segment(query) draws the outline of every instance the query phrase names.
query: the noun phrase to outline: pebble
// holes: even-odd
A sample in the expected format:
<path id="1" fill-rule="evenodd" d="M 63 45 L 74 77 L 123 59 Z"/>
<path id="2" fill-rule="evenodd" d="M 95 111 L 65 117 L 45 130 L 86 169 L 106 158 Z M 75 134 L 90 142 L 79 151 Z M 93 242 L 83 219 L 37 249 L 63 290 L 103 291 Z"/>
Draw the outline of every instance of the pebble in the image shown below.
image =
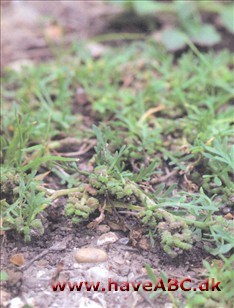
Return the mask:
<path id="1" fill-rule="evenodd" d="M 97 263 L 104 262 L 108 259 L 108 255 L 107 254 L 104 250 L 95 248 L 93 247 L 90 247 L 86 248 L 82 248 L 74 252 L 74 256 L 76 261 L 79 263 Z"/>
<path id="2" fill-rule="evenodd" d="M 129 238 L 127 237 L 123 237 L 125 238 L 120 238 L 118 242 L 121 244 L 126 245 L 129 243 Z"/>
<path id="3" fill-rule="evenodd" d="M 93 267 L 88 270 L 87 269 L 86 276 L 85 274 L 87 280 L 92 281 L 100 281 L 102 284 L 103 280 L 104 282 L 109 278 L 110 274 L 108 270 L 107 269 L 100 266 L 95 266 L 97 267 Z"/>
<path id="4" fill-rule="evenodd" d="M 227 214 L 231 211 L 229 207 L 224 207 L 222 210 L 224 214 Z"/>
<path id="5" fill-rule="evenodd" d="M 117 235 L 116 234 L 112 232 L 107 232 L 109 233 L 106 233 L 100 236 L 97 241 L 97 245 L 100 246 L 116 242 L 118 239 Z"/>
<path id="6" fill-rule="evenodd" d="M 125 261 L 122 257 L 118 256 L 117 256 L 113 258 L 113 261 L 116 263 L 121 265 L 125 263 Z"/>
<path id="7" fill-rule="evenodd" d="M 91 44 L 87 44 L 89 45 L 87 46 L 93 58 L 97 59 L 98 58 L 99 58 L 106 52 L 107 48 L 107 47 L 99 43 L 89 43 Z"/>
<path id="8" fill-rule="evenodd" d="M 105 233 L 110 231 L 110 227 L 107 225 L 102 224 L 104 225 L 99 225 L 97 228 L 97 230 L 101 232 L 101 233 Z"/>
<path id="9" fill-rule="evenodd" d="M 127 251 L 126 250 L 124 257 L 126 259 L 128 259 L 130 257 L 130 253 Z"/>
<path id="10" fill-rule="evenodd" d="M 46 274 L 48 273 L 42 270 L 41 271 L 37 271 L 36 278 L 37 276 L 37 280 L 38 279 L 42 277 Z"/>
<path id="11" fill-rule="evenodd" d="M 8 307 L 13 308 L 20 308 L 24 307 L 24 303 L 20 297 L 16 297 L 12 299 L 8 302 Z"/>

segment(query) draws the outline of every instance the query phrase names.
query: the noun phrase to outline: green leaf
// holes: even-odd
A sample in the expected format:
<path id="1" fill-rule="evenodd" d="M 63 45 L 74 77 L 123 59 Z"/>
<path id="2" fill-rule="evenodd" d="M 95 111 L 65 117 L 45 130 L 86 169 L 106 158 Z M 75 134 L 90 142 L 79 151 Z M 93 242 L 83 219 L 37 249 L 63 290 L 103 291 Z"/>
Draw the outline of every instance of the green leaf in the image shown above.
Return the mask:
<path id="1" fill-rule="evenodd" d="M 225 7 L 220 15 L 220 18 L 223 25 L 229 32 L 234 33 L 234 6 L 228 6 L 230 7 Z"/>
<path id="2" fill-rule="evenodd" d="M 0 271 L 0 281 L 7 281 L 8 279 L 8 275 L 6 271 Z"/>
<path id="3" fill-rule="evenodd" d="M 157 3 L 151 0 L 148 0 L 144 1 L 135 1 L 133 2 L 134 8 L 139 15 L 150 14 L 151 14 L 157 11 L 162 7 L 157 4 Z"/>
<path id="4" fill-rule="evenodd" d="M 147 272 L 147 274 L 150 279 L 153 283 L 156 283 L 157 282 L 157 278 L 154 272 L 150 266 L 150 265 L 147 264 L 146 263 L 145 268 Z"/>
<path id="5" fill-rule="evenodd" d="M 214 182 L 217 186 L 221 186 L 222 184 L 221 180 L 216 176 L 215 175 Z"/>
<path id="6" fill-rule="evenodd" d="M 70 162 L 76 160 L 73 158 L 67 158 L 58 156 L 48 155 L 49 156 L 41 157 L 37 158 L 33 161 L 24 166 L 22 169 L 25 172 L 29 170 L 30 169 L 36 169 L 42 164 L 48 162 L 60 161 L 65 162 Z"/>
<path id="7" fill-rule="evenodd" d="M 40 219 L 34 219 L 31 223 L 31 227 L 32 227 L 39 230 L 44 231 L 44 228 L 42 223 Z"/>
<path id="8" fill-rule="evenodd" d="M 159 164 L 157 163 L 159 162 L 155 161 L 153 162 L 146 167 L 140 169 L 140 171 L 134 178 L 135 181 L 138 182 L 142 181 L 143 180 L 147 180 L 151 177 L 150 176 L 154 174 L 156 166 Z"/>
<path id="9" fill-rule="evenodd" d="M 211 253 L 213 255 L 217 255 L 224 254 L 228 253 L 232 248 L 233 250 L 233 244 L 225 244 L 223 245 L 222 245 L 214 249 L 213 249 L 209 247 L 205 247 L 205 249 Z"/>
<path id="10" fill-rule="evenodd" d="M 165 30 L 162 34 L 161 43 L 165 46 L 168 51 L 174 51 L 179 50 L 185 47 L 186 45 L 186 35 L 182 32 L 179 30 L 175 29 L 171 29 L 169 30 Z"/>
<path id="11" fill-rule="evenodd" d="M 213 25 L 209 24 L 205 24 L 201 26 L 201 30 L 195 35 L 192 37 L 192 41 L 200 45 L 205 46 L 212 46 L 220 42 L 221 38 L 220 34 L 217 31 Z"/>

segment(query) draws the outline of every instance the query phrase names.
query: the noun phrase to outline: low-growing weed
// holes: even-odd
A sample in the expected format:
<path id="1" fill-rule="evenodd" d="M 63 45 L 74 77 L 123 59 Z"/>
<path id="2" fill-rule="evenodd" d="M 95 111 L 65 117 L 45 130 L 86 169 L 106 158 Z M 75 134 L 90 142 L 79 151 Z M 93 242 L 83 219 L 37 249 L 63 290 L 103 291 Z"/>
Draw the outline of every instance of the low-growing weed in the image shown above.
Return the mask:
<path id="1" fill-rule="evenodd" d="M 233 151 L 230 146 L 232 131 L 231 102 L 233 77 L 231 71 L 232 62 L 230 53 L 222 51 L 219 55 L 209 54 L 200 54 L 196 49 L 183 55 L 174 64 L 173 57 L 150 41 L 145 44 L 137 43 L 124 50 L 115 51 L 109 50 L 101 59 L 94 59 L 87 53 L 80 53 L 74 48 L 77 58 L 72 60 L 59 58 L 55 62 L 27 68 L 18 73 L 7 71 L 3 77 L 4 84 L 3 93 L 4 104 L 3 113 L 1 160 L 3 173 L 1 184 L 4 189 L 2 211 L 3 227 L 8 229 L 14 226 L 29 238 L 29 228 L 39 225 L 38 216 L 54 199 L 63 196 L 68 196 L 69 206 L 65 212 L 76 221 L 88 217 L 92 212 L 100 210 L 100 200 L 108 198 L 114 202 L 118 200 L 135 213 L 148 230 L 153 242 L 158 236 L 165 251 L 173 256 L 177 256 L 177 250 L 191 249 L 193 241 L 212 241 L 209 252 L 214 253 L 231 251 L 232 243 L 226 234 L 220 242 L 221 235 L 230 230 L 221 218 L 215 221 L 222 204 L 231 205 L 233 187 L 232 183 Z M 63 153 L 70 152 L 68 137 L 74 138 L 78 148 L 84 138 L 88 140 L 96 140 L 96 146 L 92 148 L 84 162 L 94 171 L 88 172 L 79 168 L 79 163 L 72 166 L 65 163 L 71 159 L 61 157 L 56 153 L 59 148 Z M 32 178 L 44 173 L 48 171 L 59 179 L 61 187 L 57 192 L 46 189 L 43 176 L 38 182 Z M 76 91 L 78 87 L 82 88 L 87 97 L 85 104 L 76 110 Z M 91 188 L 95 190 L 96 196 L 90 196 Z M 76 200 L 79 204 L 78 208 L 72 206 Z M 172 184 L 166 181 L 172 176 Z M 150 187 L 146 191 L 141 187 Z"/>

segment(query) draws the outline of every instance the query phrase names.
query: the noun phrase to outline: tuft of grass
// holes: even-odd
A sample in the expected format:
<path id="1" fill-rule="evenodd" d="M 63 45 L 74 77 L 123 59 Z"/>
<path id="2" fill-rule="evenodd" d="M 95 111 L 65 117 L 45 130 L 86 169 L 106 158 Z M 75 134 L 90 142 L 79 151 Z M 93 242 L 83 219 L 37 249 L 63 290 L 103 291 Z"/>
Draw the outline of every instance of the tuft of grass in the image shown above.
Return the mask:
<path id="1" fill-rule="evenodd" d="M 185 307 L 204 307 L 205 304 L 208 307 L 216 307 L 217 305 L 221 307 L 231 307 L 232 303 L 233 295 L 232 288 L 233 290 L 233 265 L 234 257 L 226 258 L 222 256 L 220 260 L 215 260 L 211 265 L 208 261 L 203 261 L 205 269 L 206 275 L 211 281 L 212 277 L 216 282 L 221 282 L 220 287 L 221 291 L 191 292 L 187 292 L 186 302 L 187 300 Z"/>
<path id="2" fill-rule="evenodd" d="M 233 166 L 232 129 L 233 122 L 231 101 L 233 97 L 233 89 L 232 58 L 230 52 L 200 54 L 195 48 L 181 56 L 176 63 L 171 55 L 167 54 L 164 49 L 150 41 L 146 44 L 136 43 L 124 49 L 110 50 L 100 59 L 93 59 L 89 53 L 73 48 L 73 58 L 66 55 L 48 63 L 26 68 L 18 73 L 8 70 L 3 77 L 3 118 L 1 144 L 1 157 L 3 176 L 1 182 L 4 191 L 2 202 L 3 229 L 15 228 L 29 238 L 31 228 L 43 229 L 43 223 L 39 221 L 40 215 L 54 199 L 63 196 L 68 196 L 68 207 L 65 212 L 78 222 L 83 218 L 88 219 L 91 213 L 100 211 L 100 201 L 111 199 L 118 209 L 121 201 L 124 209 L 138 217 L 140 222 L 144 224 L 152 243 L 159 240 L 164 250 L 172 256 L 176 256 L 184 250 L 191 249 L 193 241 L 202 241 L 212 254 L 228 253 L 232 249 L 233 243 L 229 236 L 232 228 L 231 223 L 227 225 L 219 212 L 222 205 L 230 206 L 233 192 L 232 175 Z M 74 146 L 69 139 L 79 148 L 84 141 L 89 142 L 96 140 L 96 147 L 91 149 L 85 162 L 95 170 L 90 173 L 80 170 L 79 164 L 70 162 L 78 159 L 61 157 L 58 152 L 69 153 Z M 61 189 L 53 191 L 45 187 L 46 171 L 59 180 Z M 77 87 L 81 87 L 87 96 L 87 102 L 81 107 L 77 101 L 76 94 Z M 172 184 L 163 182 L 172 175 Z"/>
<path id="3" fill-rule="evenodd" d="M 196 0 L 191 2 L 173 0 L 169 2 L 148 0 L 142 1 L 122 1 L 108 0 L 108 2 L 122 6 L 125 11 L 117 17 L 115 22 L 118 23 L 118 19 L 123 22 L 130 26 L 133 24 L 133 20 L 143 23 L 146 31 L 155 31 L 155 26 L 154 25 L 155 21 L 160 21 L 164 23 L 163 18 L 161 21 L 161 15 L 168 17 L 172 15 L 170 28 L 162 31 L 159 39 L 161 44 L 164 45 L 167 50 L 174 51 L 181 49 L 190 44 L 188 41 L 188 36 L 191 41 L 201 46 L 213 46 L 220 42 L 222 38 L 222 33 L 219 33 L 220 23 L 226 31 L 230 33 L 234 33 L 233 16 L 234 7 L 232 1 L 220 1 L 210 0 L 209 2 Z M 209 23 L 203 21 L 203 16 L 204 14 L 210 17 L 214 14 L 219 17 L 219 24 L 215 22 Z"/>
<path id="4" fill-rule="evenodd" d="M 228 51 L 200 54 L 192 44 L 192 51 L 183 54 L 177 61 L 162 48 L 151 41 L 145 43 L 134 43 L 125 48 L 110 50 L 100 59 L 93 59 L 84 47 L 74 45 L 71 51 L 50 62 L 26 68 L 17 73 L 11 70 L 4 71 L 2 96 L 3 100 L 1 135 L 1 230 L 6 231 L 15 229 L 28 240 L 43 233 L 45 226 L 43 215 L 56 198 L 65 197 L 64 212 L 75 224 L 85 220 L 94 226 L 103 219 L 105 211 L 118 212 L 125 222 L 132 214 L 142 225 L 153 246 L 159 244 L 172 258 L 192 248 L 194 243 L 200 242 L 209 253 L 223 260 L 222 268 L 204 263 L 207 270 L 207 275 L 223 282 L 225 293 L 222 297 L 209 292 L 188 294 L 186 307 L 201 306 L 208 303 L 212 306 L 228 307 L 231 300 L 230 267 L 233 261 L 229 256 L 233 248 L 233 220 L 228 220 L 222 213 L 223 206 L 231 211 L 233 196 L 233 110 L 231 103 L 233 96 L 232 56 Z M 81 106 L 77 100 L 76 89 L 81 87 L 87 97 L 87 102 Z M 169 294 L 174 306 L 185 305 Z M 89 171 L 85 171 L 79 163 L 80 154 Z M 57 190 L 51 188 L 51 183 L 56 180 Z M 89 222 L 95 216 L 96 220 Z"/>
<path id="5" fill-rule="evenodd" d="M 150 299 L 167 297 L 167 301 L 169 299 L 173 305 L 173 307 L 184 307 L 188 308 L 197 307 L 204 307 L 204 305 L 211 308 L 219 306 L 220 307 L 226 307 L 228 308 L 232 306 L 233 293 L 232 290 L 233 272 L 232 265 L 234 260 L 233 256 L 229 259 L 222 256 L 220 260 L 214 260 L 211 264 L 207 261 L 203 261 L 204 271 L 200 278 L 195 280 L 191 279 L 191 286 L 192 290 L 186 293 L 186 298 L 182 300 L 179 299 L 178 292 L 181 293 L 181 289 L 175 292 L 171 292 L 166 289 L 166 292 L 160 289 L 156 291 L 150 293 L 149 295 Z M 194 291 L 192 287 L 197 287 L 204 279 L 208 279 L 210 287 L 212 279 L 215 283 L 220 282 L 219 287 L 222 291 L 213 291 L 209 289 L 208 291 L 199 291 L 201 290 Z M 168 277 L 163 271 L 158 278 L 152 269 L 149 265 L 146 265 L 146 270 L 149 278 L 152 282 L 154 286 L 157 282 L 159 277 L 161 278 L 166 288 L 168 284 Z"/>

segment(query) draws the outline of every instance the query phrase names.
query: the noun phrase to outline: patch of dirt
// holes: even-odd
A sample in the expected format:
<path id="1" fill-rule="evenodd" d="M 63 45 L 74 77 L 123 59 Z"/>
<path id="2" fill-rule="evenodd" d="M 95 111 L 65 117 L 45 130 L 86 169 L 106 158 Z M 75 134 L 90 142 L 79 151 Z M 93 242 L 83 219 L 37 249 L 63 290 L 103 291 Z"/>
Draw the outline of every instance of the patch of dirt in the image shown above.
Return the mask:
<path id="1" fill-rule="evenodd" d="M 147 16 L 147 18 L 144 16 L 140 16 L 136 14 L 133 12 L 122 12 L 111 19 L 107 28 L 105 29 L 107 33 L 125 32 L 132 33 L 150 33 L 161 27 L 161 23 L 156 17 L 152 16 Z"/>
<path id="2" fill-rule="evenodd" d="M 9 1 L 1 3 L 1 27 L 2 65 L 5 66 L 15 61 L 29 59 L 35 61 L 44 61 L 52 57 L 53 54 L 52 49 L 61 44 L 67 45 L 74 41 L 78 43 L 83 40 L 94 36 L 102 31 L 106 25 L 106 18 L 116 12 L 115 8 L 106 4 L 104 1 L 45 1 L 28 1 Z"/>
<path id="3" fill-rule="evenodd" d="M 99 281 L 106 286 L 109 278 L 119 283 L 129 281 L 135 282 L 140 281 L 149 281 L 144 265 L 149 264 L 159 278 L 162 271 L 170 277 L 181 279 L 185 277 L 191 277 L 196 283 L 197 271 L 201 267 L 202 261 L 205 257 L 202 247 L 196 247 L 190 252 L 182 255 L 175 259 L 170 259 L 162 250 L 159 245 L 149 250 L 143 250 L 139 248 L 135 248 L 128 244 L 121 244 L 128 234 L 123 231 L 112 231 L 120 238 L 117 242 L 100 247 L 108 253 L 108 262 L 93 264 L 89 263 L 79 264 L 74 260 L 74 250 L 83 247 L 97 247 L 97 240 L 103 234 L 97 230 L 87 229 L 86 223 L 74 225 L 62 215 L 62 206 L 53 209 L 53 216 L 50 209 L 47 217 L 48 225 L 44 235 L 40 237 L 33 237 L 31 243 L 26 243 L 13 232 L 8 233 L 2 246 L 2 263 L 9 272 L 10 280 L 3 284 L 4 291 L 11 294 L 14 298 L 19 297 L 24 304 L 30 304 L 34 307 L 83 307 L 81 303 L 91 300 L 96 307 L 125 307 L 131 304 L 135 307 L 165 307 L 166 295 L 160 296 L 150 301 L 147 292 L 99 292 L 91 291 L 71 292 L 69 290 L 53 292 L 51 286 L 53 278 L 60 265 L 61 269 L 56 281 L 91 281 L 91 276 L 95 282 Z M 26 261 L 22 269 L 8 262 L 11 256 L 19 253 L 23 255 Z"/>
<path id="4" fill-rule="evenodd" d="M 1 35 L 2 66 L 10 65 L 15 66 L 25 63 L 30 60 L 35 62 L 48 60 L 53 56 L 54 50 L 60 46 L 67 46 L 74 42 L 78 43 L 86 39 L 91 38 L 99 34 L 116 33 L 136 33 L 157 36 L 164 27 L 175 22 L 172 16 L 163 15 L 158 17 L 152 16 L 143 17 L 127 12 L 122 12 L 121 7 L 108 5 L 105 1 L 47 1 L 45 6 L 45 1 L 31 1 L 23 0 L 21 1 L 5 1 L 1 2 L 1 26 L 2 28 Z M 222 41 L 213 47 L 209 48 L 199 46 L 200 51 L 216 50 L 220 50 L 224 48 L 234 51 L 233 35 L 228 32 L 223 28 L 215 14 L 202 14 L 203 22 L 209 22 L 216 25 L 222 36 Z M 129 42 L 123 38 L 122 40 L 108 41 L 105 43 L 113 46 Z M 189 49 L 187 48 L 176 52 L 175 57 L 178 57 Z"/>

